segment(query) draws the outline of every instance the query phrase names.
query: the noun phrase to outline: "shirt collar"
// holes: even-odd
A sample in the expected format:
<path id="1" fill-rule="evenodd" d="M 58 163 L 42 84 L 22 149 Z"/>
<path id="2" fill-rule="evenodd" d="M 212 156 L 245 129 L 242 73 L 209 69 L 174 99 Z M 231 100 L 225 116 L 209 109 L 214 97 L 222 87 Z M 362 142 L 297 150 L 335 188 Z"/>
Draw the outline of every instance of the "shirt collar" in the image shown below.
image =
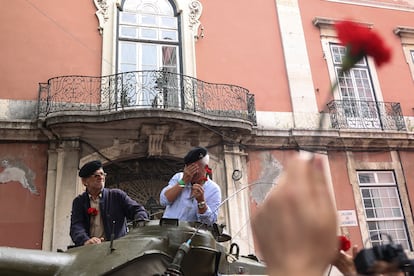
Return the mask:
<path id="1" fill-rule="evenodd" d="M 103 194 L 103 190 L 99 193 L 98 198 L 102 198 Z M 92 195 L 88 192 L 87 192 L 89 199 L 92 199 Z"/>

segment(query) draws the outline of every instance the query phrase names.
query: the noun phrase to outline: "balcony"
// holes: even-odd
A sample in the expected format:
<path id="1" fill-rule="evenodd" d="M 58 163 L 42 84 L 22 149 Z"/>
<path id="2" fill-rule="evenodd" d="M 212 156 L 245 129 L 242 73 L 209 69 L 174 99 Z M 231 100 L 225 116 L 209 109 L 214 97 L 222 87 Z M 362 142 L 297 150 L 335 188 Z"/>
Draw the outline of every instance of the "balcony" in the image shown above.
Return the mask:
<path id="1" fill-rule="evenodd" d="M 402 113 L 400 103 L 367 101 L 349 100 L 333 100 L 327 104 L 330 116 L 332 127 L 338 129 L 373 129 L 390 130 L 405 131 L 406 127 Z"/>
<path id="2" fill-rule="evenodd" d="M 254 97 L 247 89 L 233 85 L 208 83 L 192 77 L 160 70 L 162 71 L 135 71 L 100 77 L 80 76 L 62 76 L 49 79 L 47 83 L 40 83 L 39 94 L 38 118 L 47 118 L 54 115 L 74 114 L 87 112 L 99 115 L 114 113 L 118 111 L 133 110 L 168 110 L 194 112 L 199 115 L 222 119 L 237 119 L 256 125 L 256 115 Z"/>

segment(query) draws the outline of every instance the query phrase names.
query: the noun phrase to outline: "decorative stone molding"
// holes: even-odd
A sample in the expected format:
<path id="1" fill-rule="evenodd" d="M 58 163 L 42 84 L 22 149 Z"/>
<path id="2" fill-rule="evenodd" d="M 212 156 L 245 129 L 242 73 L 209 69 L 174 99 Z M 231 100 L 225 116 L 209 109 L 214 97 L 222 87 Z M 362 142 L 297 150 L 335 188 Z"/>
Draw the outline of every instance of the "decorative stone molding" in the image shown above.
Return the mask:
<path id="1" fill-rule="evenodd" d="M 336 31 L 335 33 L 334 25 L 340 21 L 342 20 L 320 17 L 315 17 L 312 21 L 313 25 L 317 27 L 321 30 L 321 35 L 330 36 L 336 36 Z M 364 26 L 371 28 L 373 27 L 373 24 L 371 23 L 353 21 Z"/>
<path id="2" fill-rule="evenodd" d="M 410 37 L 410 38 L 414 37 L 414 29 L 413 27 L 399 26 L 394 29 L 394 34 L 401 37 Z"/>
<path id="3" fill-rule="evenodd" d="M 414 78 L 414 27 L 406 26 L 397 26 L 393 31 L 395 35 L 399 37 L 400 39 L 406 61 L 410 69 L 413 80 Z"/>
<path id="4" fill-rule="evenodd" d="M 194 37 L 196 40 L 201 37 L 202 39 L 204 36 L 203 32 L 204 28 L 201 26 L 200 32 L 199 34 L 199 29 L 201 24 L 199 20 L 201 16 L 202 12 L 202 5 L 200 1 L 194 0 L 189 5 L 190 12 L 189 15 L 189 28 L 193 31 Z"/>
<path id="5" fill-rule="evenodd" d="M 94 3 L 97 9 L 98 9 L 96 13 L 95 13 L 97 17 L 99 22 L 99 26 L 98 29 L 101 35 L 102 35 L 103 31 L 103 27 L 105 22 L 108 21 L 109 17 L 108 12 L 109 6 L 107 2 L 107 0 L 94 0 Z"/>
<path id="6" fill-rule="evenodd" d="M 168 133 L 170 129 L 171 128 L 167 125 L 158 125 L 144 124 L 141 129 L 141 131 L 140 135 L 147 136 L 148 138 L 148 151 L 147 153 L 149 157 L 152 156 L 161 156 L 163 152 L 162 149 L 164 138 Z"/>
<path id="7" fill-rule="evenodd" d="M 327 0 L 325 1 L 334 2 L 355 5 L 365 6 L 379 8 L 393 9 L 397 10 L 410 11 L 410 12 L 414 11 L 414 1 L 412 0 L 400 1 L 395 0 L 393 1 L 386 0 L 388 1 L 380 0 Z"/>

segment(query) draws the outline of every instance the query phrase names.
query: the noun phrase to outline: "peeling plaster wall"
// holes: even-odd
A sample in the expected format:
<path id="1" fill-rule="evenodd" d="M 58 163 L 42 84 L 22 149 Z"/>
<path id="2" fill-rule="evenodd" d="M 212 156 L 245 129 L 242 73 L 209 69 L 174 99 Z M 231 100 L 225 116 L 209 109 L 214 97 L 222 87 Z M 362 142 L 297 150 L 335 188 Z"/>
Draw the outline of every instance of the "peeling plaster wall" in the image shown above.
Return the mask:
<path id="1" fill-rule="evenodd" d="M 43 226 L 45 206 L 45 201 L 47 157 L 47 145 L 39 144 L 28 144 L 0 144 L 0 207 L 2 211 L 0 214 L 0 227 L 1 231 L 0 240 L 0 246 L 6 246 L 37 249 L 41 249 L 43 234 Z M 48 206 L 48 208 L 53 208 L 53 206 Z"/>
<path id="2" fill-rule="evenodd" d="M 37 101 L 9 100 L 0 100 L 0 120 L 9 120 L 24 119 L 31 120 L 35 119 L 37 115 L 37 111 L 38 103 Z"/>

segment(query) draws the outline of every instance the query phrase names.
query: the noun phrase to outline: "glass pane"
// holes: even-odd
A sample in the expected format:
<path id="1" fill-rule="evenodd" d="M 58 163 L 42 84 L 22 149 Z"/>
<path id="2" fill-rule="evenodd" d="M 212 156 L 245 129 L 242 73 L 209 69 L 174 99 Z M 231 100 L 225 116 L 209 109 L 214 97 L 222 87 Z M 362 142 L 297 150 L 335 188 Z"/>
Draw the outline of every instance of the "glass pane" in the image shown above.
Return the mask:
<path id="1" fill-rule="evenodd" d="M 406 237 L 405 232 L 403 230 L 400 230 L 396 231 L 396 238 L 399 239 L 405 239 Z"/>
<path id="2" fill-rule="evenodd" d="M 170 65 L 176 66 L 177 62 L 176 51 L 176 47 L 164 46 L 162 46 L 162 54 L 163 66 L 172 66 Z"/>
<path id="3" fill-rule="evenodd" d="M 375 222 L 370 221 L 369 223 L 368 221 L 368 226 L 369 230 L 373 230 L 378 229 L 377 227 L 377 223 Z"/>
<path id="4" fill-rule="evenodd" d="M 375 218 L 375 213 L 373 209 L 366 209 L 366 212 L 367 218 Z"/>
<path id="5" fill-rule="evenodd" d="M 135 64 L 136 63 L 137 55 L 137 49 L 136 44 L 132 43 L 121 43 L 120 51 L 121 55 L 121 63 L 131 63 Z"/>
<path id="6" fill-rule="evenodd" d="M 137 15 L 133 13 L 121 12 L 120 15 L 120 23 L 123 24 L 137 24 Z"/>
<path id="7" fill-rule="evenodd" d="M 392 215 L 389 216 L 391 217 L 402 217 L 401 209 L 399 208 L 393 208 L 392 211 Z"/>
<path id="8" fill-rule="evenodd" d="M 376 217 L 379 218 L 383 218 L 385 217 L 384 210 L 385 209 L 377 208 L 379 209 L 375 209 Z"/>
<path id="9" fill-rule="evenodd" d="M 142 45 L 142 65 L 145 66 L 151 66 L 156 67 L 157 63 L 157 48 L 155 45 L 145 44 L 146 45 Z"/>
<path id="10" fill-rule="evenodd" d="M 138 32 L 136 28 L 137 27 L 121 26 L 120 29 L 120 36 L 122 37 L 137 38 L 138 36 Z"/>
<path id="11" fill-rule="evenodd" d="M 136 71 L 137 69 L 135 65 L 131 64 L 121 64 L 120 67 L 120 73 L 125 72 Z"/>
<path id="12" fill-rule="evenodd" d="M 378 174 L 377 172 L 378 179 L 378 183 L 390 183 L 395 184 L 394 177 L 393 178 L 393 173 L 389 172 L 379 172 Z"/>
<path id="13" fill-rule="evenodd" d="M 393 217 L 393 214 L 392 209 L 388 208 L 383 209 L 384 211 L 384 216 L 385 218 L 392 217 Z"/>
<path id="14" fill-rule="evenodd" d="M 388 191 L 389 196 L 392 198 L 398 198 L 397 189 L 395 188 L 389 188 Z"/>
<path id="15" fill-rule="evenodd" d="M 359 182 L 362 184 L 365 183 L 375 183 L 375 178 L 373 173 L 364 173 L 360 172 L 362 173 L 358 173 Z"/>
<path id="16" fill-rule="evenodd" d="M 377 231 L 371 231 L 370 234 L 371 241 L 375 242 L 376 241 L 380 241 L 381 239 L 381 234 Z"/>
<path id="17" fill-rule="evenodd" d="M 361 191 L 363 198 L 369 198 L 371 197 L 370 190 L 368 189 L 361 189 Z"/>
<path id="18" fill-rule="evenodd" d="M 142 70 L 149 70 L 153 71 L 154 70 L 158 70 L 158 67 L 154 65 L 148 64 L 150 65 L 142 65 Z"/>
<path id="19" fill-rule="evenodd" d="M 161 38 L 159 39 L 166 40 L 177 41 L 178 33 L 175 31 L 161 30 Z"/>
<path id="20" fill-rule="evenodd" d="M 157 26 L 157 22 L 156 21 L 157 17 L 153 15 L 142 15 L 141 19 L 141 23 L 144 25 L 151 26 Z"/>
<path id="21" fill-rule="evenodd" d="M 141 33 L 140 37 L 144 39 L 149 39 L 156 40 L 157 38 L 157 30 L 155 29 L 148 29 L 146 28 L 144 29 L 145 28 L 141 29 Z"/>
<path id="22" fill-rule="evenodd" d="M 141 11 L 142 13 L 151 14 L 158 14 L 157 9 L 156 11 L 156 7 L 151 4 L 144 4 L 143 6 L 142 4 Z"/>
<path id="23" fill-rule="evenodd" d="M 160 25 L 161 27 L 172 28 L 176 29 L 177 27 L 177 22 L 176 18 L 166 17 L 161 17 L 161 25 Z"/>
<path id="24" fill-rule="evenodd" d="M 157 2 L 159 10 L 159 14 L 166 15 L 174 15 L 173 10 L 171 4 L 167 1 L 169 0 L 158 0 Z"/>
<path id="25" fill-rule="evenodd" d="M 380 199 L 377 198 L 373 200 L 373 203 L 374 207 L 378 207 L 376 208 L 382 207 L 382 203 Z"/>
<path id="26" fill-rule="evenodd" d="M 368 208 L 373 207 L 372 201 L 369 199 L 364 199 L 364 204 L 365 208 Z"/>

